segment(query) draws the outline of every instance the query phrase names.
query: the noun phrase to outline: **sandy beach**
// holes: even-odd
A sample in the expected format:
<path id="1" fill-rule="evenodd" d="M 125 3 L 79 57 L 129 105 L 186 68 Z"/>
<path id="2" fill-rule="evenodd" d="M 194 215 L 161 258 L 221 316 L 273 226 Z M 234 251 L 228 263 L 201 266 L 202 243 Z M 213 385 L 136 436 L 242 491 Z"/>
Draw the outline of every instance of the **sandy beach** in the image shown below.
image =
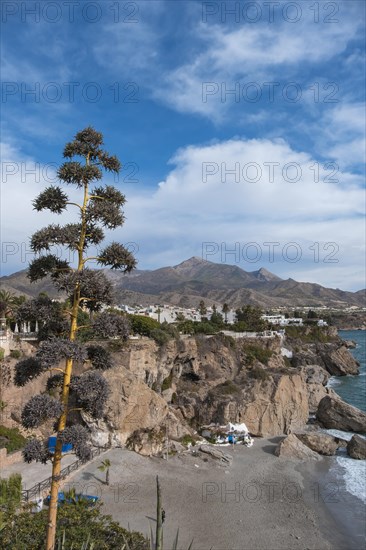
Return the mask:
<path id="1" fill-rule="evenodd" d="M 335 513 L 343 515 L 351 503 L 345 501 L 344 492 L 338 481 L 329 477 L 327 458 L 318 463 L 304 463 L 275 457 L 273 453 L 279 438 L 256 439 L 252 449 L 241 446 L 221 448 L 234 457 L 230 467 L 210 458 L 206 461 L 189 453 L 163 459 L 142 457 L 124 449 L 113 449 L 102 456 L 111 460 L 110 487 L 103 483 L 104 476 L 97 468 L 101 461 L 94 461 L 75 473 L 66 483 L 66 488 L 73 486 L 86 493 L 99 495 L 104 502 L 103 511 L 111 515 L 123 525 L 150 535 L 150 527 L 155 531 L 156 503 L 156 489 L 155 476 L 159 474 L 166 517 L 164 525 L 164 549 L 169 550 L 179 528 L 179 546 L 181 550 L 187 549 L 193 538 L 193 550 L 255 550 L 310 549 L 314 550 L 339 549 L 360 549 L 361 540 L 356 535 L 352 538 L 340 521 L 336 523 L 328 505 L 329 501 Z"/>

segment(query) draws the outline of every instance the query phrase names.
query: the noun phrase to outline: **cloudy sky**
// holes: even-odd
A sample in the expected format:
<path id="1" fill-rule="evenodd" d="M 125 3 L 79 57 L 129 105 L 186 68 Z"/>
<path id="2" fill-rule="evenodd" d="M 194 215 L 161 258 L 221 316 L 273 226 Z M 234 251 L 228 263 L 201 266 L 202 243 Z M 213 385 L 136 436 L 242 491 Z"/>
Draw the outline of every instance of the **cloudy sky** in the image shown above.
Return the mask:
<path id="1" fill-rule="evenodd" d="M 114 183 L 127 195 L 126 225 L 109 237 L 128 244 L 134 250 L 142 270 L 177 264 L 192 256 L 239 266 L 250 271 L 264 267 L 280 276 L 354 291 L 365 287 L 365 193 L 364 189 L 365 137 L 365 5 L 364 1 L 328 2 L 233 2 L 167 1 L 85 2 L 2 2 L 2 171 L 1 186 L 3 275 L 25 268 L 30 259 L 29 236 L 37 227 L 60 220 L 46 213 L 35 214 L 30 201 L 47 185 L 56 184 L 55 172 L 62 159 L 63 145 L 88 124 L 104 134 L 107 151 L 119 157 L 124 166 L 117 182 L 108 175 L 106 182 Z M 62 219 L 72 219 L 72 211 Z"/>

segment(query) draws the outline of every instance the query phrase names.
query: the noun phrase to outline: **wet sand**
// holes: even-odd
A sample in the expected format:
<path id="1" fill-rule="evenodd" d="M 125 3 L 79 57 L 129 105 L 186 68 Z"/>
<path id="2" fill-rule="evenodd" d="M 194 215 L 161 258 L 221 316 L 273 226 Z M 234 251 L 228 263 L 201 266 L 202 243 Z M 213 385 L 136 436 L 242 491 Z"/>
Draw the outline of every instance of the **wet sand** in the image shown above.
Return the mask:
<path id="1" fill-rule="evenodd" d="M 330 549 L 343 550 L 361 548 L 352 545 L 346 531 L 335 521 L 324 499 L 333 490 L 324 476 L 327 469 L 326 458 L 320 463 L 303 464 L 298 461 L 276 458 L 273 453 L 279 438 L 255 439 L 254 447 L 248 448 L 242 446 L 222 447 L 223 451 L 233 456 L 232 465 L 226 466 L 210 459 L 206 462 L 188 453 L 183 456 L 177 455 L 166 460 L 155 458 L 145 458 L 124 449 L 113 449 L 102 456 L 111 460 L 110 487 L 103 483 L 104 476 L 97 468 L 101 461 L 94 461 L 75 473 L 66 483 L 66 487 L 75 486 L 77 491 L 99 495 L 104 503 L 103 512 L 110 514 L 124 526 L 140 531 L 150 536 L 150 528 L 155 532 L 156 502 L 156 475 L 159 475 L 166 518 L 164 525 L 164 549 L 171 550 L 176 533 L 179 528 L 179 549 L 186 550 L 193 538 L 193 550 L 277 550 L 298 549 L 325 550 Z M 341 501 L 339 505 L 339 511 L 345 504 Z"/>

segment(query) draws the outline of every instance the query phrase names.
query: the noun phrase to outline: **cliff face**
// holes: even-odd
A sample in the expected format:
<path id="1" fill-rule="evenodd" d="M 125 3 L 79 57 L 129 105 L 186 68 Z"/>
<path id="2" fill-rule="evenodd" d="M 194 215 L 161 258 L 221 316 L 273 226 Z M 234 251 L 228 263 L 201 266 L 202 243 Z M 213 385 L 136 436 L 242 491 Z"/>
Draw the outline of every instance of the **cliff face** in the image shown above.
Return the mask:
<path id="1" fill-rule="evenodd" d="M 184 423 L 195 427 L 213 422 L 223 424 L 229 422 L 245 422 L 252 434 L 260 436 L 268 436 L 280 434 L 302 427 L 308 419 L 309 414 L 308 395 L 305 374 L 300 370 L 289 367 L 280 353 L 280 340 L 254 341 L 249 343 L 242 341 L 234 341 L 229 338 L 214 337 L 198 339 L 191 338 L 170 343 L 161 350 L 151 341 L 146 339 L 132 344 L 118 359 L 125 364 L 105 376 L 118 376 L 120 385 L 125 391 L 126 381 L 131 379 L 124 374 L 125 368 L 136 380 L 130 393 L 130 402 L 133 394 L 139 402 L 136 424 L 136 429 L 152 428 L 163 423 L 169 409 L 176 419 L 175 435 L 171 434 L 173 438 L 182 433 Z M 151 405 L 148 414 L 142 413 L 147 386 L 154 389 L 152 401 L 159 410 L 153 423 L 151 417 Z M 119 431 L 124 434 L 120 440 L 125 442 L 131 430 L 119 413 L 110 411 L 112 418 L 118 416 Z M 262 348 L 268 353 L 264 357 L 268 365 L 263 365 L 259 359 L 253 358 L 253 352 L 259 356 Z M 121 403 L 121 397 L 114 394 L 114 402 Z M 183 418 L 181 428 L 176 427 Z M 121 404 L 122 410 L 130 410 Z"/>
<path id="2" fill-rule="evenodd" d="M 211 423 L 244 422 L 254 436 L 275 436 L 304 428 L 310 414 L 315 414 L 323 397 L 334 397 L 332 390 L 325 388 L 329 377 L 333 373 L 357 373 L 357 362 L 333 333 L 331 342 L 304 343 L 288 340 L 284 345 L 294 352 L 291 361 L 281 355 L 281 343 L 279 339 L 237 340 L 221 335 L 212 337 L 184 338 L 160 347 L 152 340 L 145 338 L 129 342 L 124 350 L 114 353 L 115 368 L 104 372 L 112 391 L 104 418 L 97 422 L 83 413 L 83 419 L 90 429 L 95 444 L 127 445 L 143 454 L 154 454 L 163 450 L 167 439 L 177 441 L 200 426 Z M 1 400 L 7 404 L 2 411 L 1 423 L 7 425 L 19 425 L 21 408 L 31 396 L 44 390 L 47 375 L 43 375 L 23 388 L 16 388 L 12 385 L 2 389 Z M 45 425 L 39 433 L 46 436 L 52 434 L 52 426 Z"/>

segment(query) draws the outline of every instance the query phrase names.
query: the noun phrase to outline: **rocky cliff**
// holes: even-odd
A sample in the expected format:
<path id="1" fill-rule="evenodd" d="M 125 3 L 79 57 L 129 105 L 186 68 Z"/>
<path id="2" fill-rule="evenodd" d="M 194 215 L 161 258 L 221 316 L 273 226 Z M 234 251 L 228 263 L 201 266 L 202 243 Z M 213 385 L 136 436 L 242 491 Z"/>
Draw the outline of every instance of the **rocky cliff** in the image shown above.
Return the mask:
<path id="1" fill-rule="evenodd" d="M 281 350 L 284 344 L 280 339 L 234 339 L 223 335 L 182 338 L 159 347 L 154 341 L 147 338 L 129 341 L 124 349 L 114 353 L 115 368 L 104 372 L 112 391 L 104 419 L 96 422 L 84 414 L 83 419 L 90 430 L 95 444 L 126 445 L 144 454 L 156 454 L 164 449 L 168 440 L 177 442 L 185 436 L 191 437 L 200 426 L 212 423 L 244 422 L 252 434 L 258 436 L 275 436 L 303 429 L 310 415 L 317 412 L 319 403 L 326 397 L 333 398 L 335 393 L 325 387 L 330 374 L 338 373 L 342 374 L 358 372 L 358 365 L 335 332 L 330 331 L 325 342 L 302 342 L 289 338 L 284 345 L 294 353 L 292 359 L 282 356 Z M 1 424 L 18 425 L 21 407 L 33 394 L 43 390 L 47 374 L 23 388 L 8 387 L 2 389 L 1 400 L 7 404 L 2 413 Z M 50 434 L 51 426 L 44 426 L 42 435 Z"/>

